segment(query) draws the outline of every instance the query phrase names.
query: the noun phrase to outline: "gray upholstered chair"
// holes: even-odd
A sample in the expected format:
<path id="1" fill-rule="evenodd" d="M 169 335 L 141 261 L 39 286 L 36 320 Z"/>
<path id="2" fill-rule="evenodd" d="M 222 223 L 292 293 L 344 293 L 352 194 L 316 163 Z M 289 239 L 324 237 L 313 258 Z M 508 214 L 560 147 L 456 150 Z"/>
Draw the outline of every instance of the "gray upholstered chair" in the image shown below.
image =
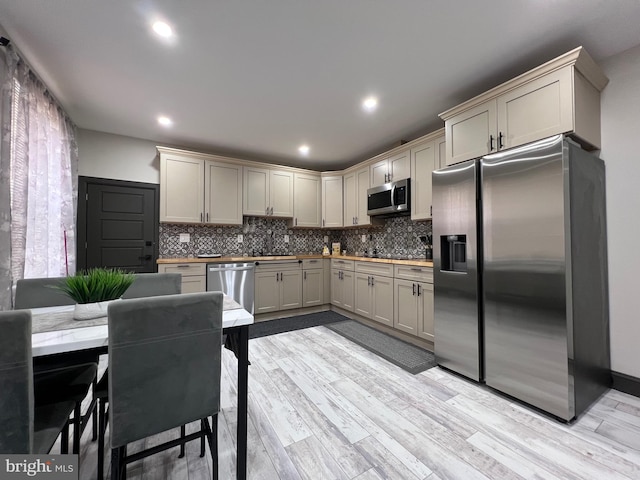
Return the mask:
<path id="1" fill-rule="evenodd" d="M 178 273 L 144 273 L 142 274 L 136 274 L 133 284 L 127 289 L 122 298 L 125 299 L 142 298 L 155 296 L 180 294 L 182 276 Z M 104 439 L 107 423 L 106 410 L 106 406 L 108 402 L 108 372 L 105 373 L 98 383 L 96 391 L 96 396 L 98 403 L 98 417 L 99 421 L 98 434 L 98 446 L 97 479 L 102 480 L 104 467 Z"/>
<path id="2" fill-rule="evenodd" d="M 80 436 L 88 421 L 88 417 L 93 413 L 93 441 L 97 438 L 98 423 L 97 412 L 97 401 L 95 394 L 97 383 L 96 373 L 98 369 L 88 368 L 83 372 L 77 370 L 68 370 L 68 367 L 98 363 L 99 357 L 95 352 L 87 351 L 79 351 L 47 357 L 36 357 L 33 362 L 33 367 L 35 374 L 36 389 L 43 392 L 37 396 L 43 404 L 57 402 L 61 395 L 68 399 L 68 392 L 64 392 L 52 386 L 57 376 L 63 382 L 68 381 L 70 374 L 76 376 L 74 389 L 76 405 L 71 422 L 74 426 L 73 443 L 73 453 L 79 453 Z M 72 305 L 76 302 L 56 287 L 62 283 L 65 277 L 53 277 L 51 278 L 41 278 L 21 279 L 16 282 L 15 303 L 15 309 L 27 309 L 68 305 Z M 84 417 L 80 411 L 80 406 L 89 389 L 93 384 L 93 399 Z M 93 371 L 94 378 L 88 378 L 89 371 Z"/>
<path id="3" fill-rule="evenodd" d="M 133 283 L 122 296 L 123 299 L 141 298 L 153 296 L 177 294 L 181 293 L 181 282 L 182 276 L 178 273 L 144 273 L 135 275 L 135 279 Z"/>
<path id="4" fill-rule="evenodd" d="M 212 432 L 208 417 L 213 416 L 214 433 L 219 409 L 223 295 L 219 291 L 165 296 L 126 300 L 110 304 L 108 309 L 109 325 L 109 403 L 110 442 L 112 451 L 112 479 L 119 479 L 126 475 L 126 464 L 165 449 L 180 446 L 183 451 L 186 441 L 201 439 L 201 455 L 204 455 L 204 439 L 208 439 L 214 466 L 214 478 L 217 478 L 217 435 Z M 198 420 L 202 421 L 200 431 L 187 435 L 182 430 L 180 438 L 127 457 L 127 444 Z"/>
<path id="5" fill-rule="evenodd" d="M 53 278 L 44 278 L 22 279 L 16 282 L 15 302 L 14 306 L 15 310 L 67 305 L 72 305 L 76 302 L 54 286 L 60 285 L 65 277 L 55 277 Z"/>
<path id="6" fill-rule="evenodd" d="M 68 453 L 68 420 L 75 407 L 75 401 L 64 398 L 65 386 L 56 381 L 56 386 L 62 393 L 57 402 L 38 405 L 38 398 L 34 399 L 31 341 L 31 312 L 27 310 L 16 310 L 0 312 L 0 377 L 0 384 L 2 388 L 0 395 L 0 454 L 48 453 L 61 433 L 61 453 Z M 82 365 L 75 369 L 83 369 Z"/>

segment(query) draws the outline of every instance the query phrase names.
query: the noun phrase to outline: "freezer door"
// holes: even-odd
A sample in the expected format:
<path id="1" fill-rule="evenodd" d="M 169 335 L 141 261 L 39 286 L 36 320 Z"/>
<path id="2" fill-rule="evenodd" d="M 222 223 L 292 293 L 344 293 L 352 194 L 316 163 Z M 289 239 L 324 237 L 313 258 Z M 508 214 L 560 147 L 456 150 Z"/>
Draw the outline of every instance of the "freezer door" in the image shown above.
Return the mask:
<path id="1" fill-rule="evenodd" d="M 435 354 L 439 364 L 476 381 L 482 380 L 481 346 L 481 312 L 479 308 L 479 289 L 477 233 L 477 177 L 479 165 L 478 161 L 470 161 L 436 171 L 432 174 L 433 190 L 433 237 L 434 259 L 434 290 Z"/>
<path id="2" fill-rule="evenodd" d="M 514 149 L 510 153 L 490 155 L 482 159 L 482 202 L 484 241 L 483 256 L 484 264 L 483 283 L 484 297 L 485 377 L 487 385 L 566 420 L 573 418 L 573 391 L 570 384 L 567 302 L 566 254 L 568 230 L 565 226 L 566 184 L 562 136 Z"/>

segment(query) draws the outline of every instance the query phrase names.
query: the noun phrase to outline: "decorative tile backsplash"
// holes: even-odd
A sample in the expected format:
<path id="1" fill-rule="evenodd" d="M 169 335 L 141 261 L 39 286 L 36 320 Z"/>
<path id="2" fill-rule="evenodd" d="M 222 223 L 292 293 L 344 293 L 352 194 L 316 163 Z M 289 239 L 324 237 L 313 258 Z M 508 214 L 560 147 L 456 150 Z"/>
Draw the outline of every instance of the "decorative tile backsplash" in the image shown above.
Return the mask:
<path id="1" fill-rule="evenodd" d="M 348 254 L 363 254 L 366 249 L 370 255 L 375 249 L 380 257 L 394 257 L 423 258 L 425 253 L 424 246 L 418 237 L 431 234 L 431 222 L 414 222 L 408 217 L 397 217 L 386 219 L 383 225 L 365 228 L 337 230 L 305 229 L 290 229 L 285 219 L 279 219 L 256 217 L 245 217 L 243 225 L 233 226 L 218 226 L 167 224 L 160 224 L 160 257 L 194 257 L 200 254 L 220 253 L 226 256 L 273 254 L 277 255 L 309 253 L 321 253 L 325 242 L 323 237 L 328 236 L 327 244 L 331 249 L 331 243 L 339 241 Z M 189 233 L 189 242 L 180 243 L 180 234 Z M 285 243 L 285 235 L 289 235 L 289 242 Z M 238 236 L 242 235 L 242 242 L 238 242 Z M 366 240 L 362 243 L 362 234 Z"/>

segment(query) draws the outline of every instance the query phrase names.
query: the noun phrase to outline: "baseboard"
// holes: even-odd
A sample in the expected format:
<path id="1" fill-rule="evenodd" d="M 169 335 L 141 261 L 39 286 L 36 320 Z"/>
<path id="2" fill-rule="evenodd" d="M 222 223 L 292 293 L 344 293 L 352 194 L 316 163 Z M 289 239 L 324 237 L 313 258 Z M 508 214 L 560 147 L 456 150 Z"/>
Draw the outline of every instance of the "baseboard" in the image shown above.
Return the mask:
<path id="1" fill-rule="evenodd" d="M 350 312 L 335 306 L 331 304 L 331 310 L 353 320 L 357 321 L 377 330 L 423 349 L 433 352 L 434 350 L 434 344 L 430 341 L 413 336 L 361 316 L 353 312 Z"/>
<path id="2" fill-rule="evenodd" d="M 635 377 L 618 372 L 612 371 L 611 373 L 613 381 L 612 388 L 631 395 L 638 397 L 640 397 L 640 378 Z"/>
<path id="3" fill-rule="evenodd" d="M 284 310 L 274 312 L 259 314 L 254 315 L 254 321 L 259 322 L 302 315 L 320 312 L 330 310 L 329 305 L 325 304 L 320 306 L 301 308 L 296 309 Z"/>

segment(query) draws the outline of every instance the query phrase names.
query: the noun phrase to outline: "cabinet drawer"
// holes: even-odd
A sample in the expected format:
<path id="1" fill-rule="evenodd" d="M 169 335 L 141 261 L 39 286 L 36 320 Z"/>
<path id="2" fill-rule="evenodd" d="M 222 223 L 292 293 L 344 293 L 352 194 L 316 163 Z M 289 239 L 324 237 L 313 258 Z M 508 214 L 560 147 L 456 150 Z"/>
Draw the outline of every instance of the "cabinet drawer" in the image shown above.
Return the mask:
<path id="1" fill-rule="evenodd" d="M 306 259 L 302 260 L 302 268 L 306 270 L 311 269 L 322 269 L 323 267 L 323 259 Z"/>
<path id="2" fill-rule="evenodd" d="M 355 271 L 361 273 L 385 276 L 389 277 L 393 277 L 393 265 L 389 264 L 369 262 L 355 262 Z"/>
<path id="3" fill-rule="evenodd" d="M 300 270 L 300 264 L 298 260 L 288 262 L 268 261 L 259 261 L 256 267 L 256 272 L 279 272 L 296 270 Z"/>
<path id="4" fill-rule="evenodd" d="M 394 275 L 395 278 L 410 280 L 429 283 L 433 283 L 433 267 L 427 267 L 404 265 L 396 265 Z"/>
<path id="5" fill-rule="evenodd" d="M 201 275 L 206 275 L 206 263 L 184 263 L 182 264 L 163 264 L 158 266 L 158 273 L 180 273 L 184 276 Z"/>
<path id="6" fill-rule="evenodd" d="M 352 260 L 348 260 L 336 259 L 332 258 L 331 261 L 331 268 L 352 271 L 354 270 L 354 263 L 356 263 Z"/>

